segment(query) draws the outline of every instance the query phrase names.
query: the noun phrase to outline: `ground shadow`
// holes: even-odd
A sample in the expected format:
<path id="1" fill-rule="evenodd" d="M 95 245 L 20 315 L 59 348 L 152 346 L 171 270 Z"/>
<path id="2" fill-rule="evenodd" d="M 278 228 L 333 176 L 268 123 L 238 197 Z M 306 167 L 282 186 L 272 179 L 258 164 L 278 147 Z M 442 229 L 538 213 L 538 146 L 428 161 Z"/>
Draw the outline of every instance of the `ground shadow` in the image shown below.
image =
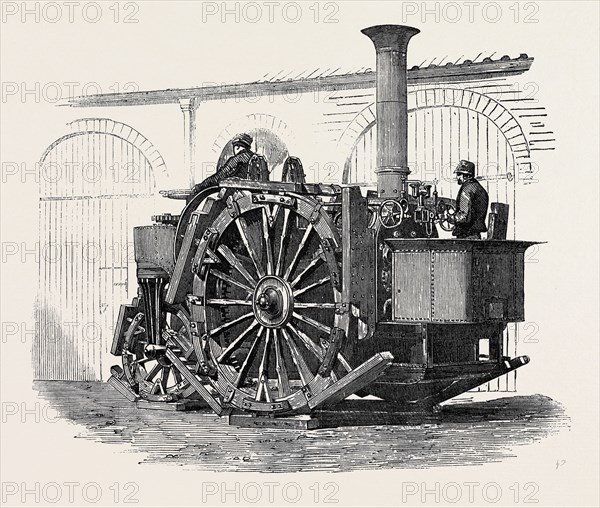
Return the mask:
<path id="1" fill-rule="evenodd" d="M 338 409 L 340 426 L 308 431 L 270 428 L 253 429 L 230 426 L 209 411 L 179 412 L 138 409 L 105 383 L 37 381 L 33 386 L 61 417 L 86 427 L 74 427 L 74 437 L 116 445 L 119 452 L 133 451 L 147 453 L 143 463 L 167 463 L 188 468 L 221 471 L 295 472 L 300 471 L 344 471 L 391 468 L 423 468 L 482 464 L 501 461 L 516 456 L 518 447 L 536 442 L 569 426 L 569 420 L 562 405 L 543 395 L 509 396 L 487 401 L 469 401 L 443 406 L 439 413 L 422 417 L 396 415 L 396 424 L 376 424 L 373 415 L 366 426 L 356 411 L 357 404 L 371 415 L 382 405 L 362 406 L 355 400 Z"/>

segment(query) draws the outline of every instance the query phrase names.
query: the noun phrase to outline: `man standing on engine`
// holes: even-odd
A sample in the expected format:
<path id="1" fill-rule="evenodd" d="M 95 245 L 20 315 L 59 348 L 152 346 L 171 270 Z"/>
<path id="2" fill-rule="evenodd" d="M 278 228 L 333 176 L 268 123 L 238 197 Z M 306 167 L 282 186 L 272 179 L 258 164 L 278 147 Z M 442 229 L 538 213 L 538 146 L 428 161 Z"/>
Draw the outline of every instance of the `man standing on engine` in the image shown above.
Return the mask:
<path id="1" fill-rule="evenodd" d="M 253 139 L 250 135 L 243 133 L 235 136 L 232 141 L 233 151 L 234 155 L 227 160 L 214 174 L 208 177 L 202 182 L 193 187 L 193 196 L 210 187 L 217 186 L 222 180 L 233 177 L 247 179 L 249 172 L 249 163 L 251 159 L 255 154 L 251 150 Z"/>
<path id="2" fill-rule="evenodd" d="M 481 233 L 488 231 L 485 223 L 489 199 L 487 191 L 483 187 L 475 178 L 475 167 L 474 163 L 466 160 L 461 160 L 455 170 L 458 184 L 461 185 L 456 200 L 456 212 L 454 218 L 455 226 L 452 234 L 457 238 L 466 239 L 481 239 Z"/>

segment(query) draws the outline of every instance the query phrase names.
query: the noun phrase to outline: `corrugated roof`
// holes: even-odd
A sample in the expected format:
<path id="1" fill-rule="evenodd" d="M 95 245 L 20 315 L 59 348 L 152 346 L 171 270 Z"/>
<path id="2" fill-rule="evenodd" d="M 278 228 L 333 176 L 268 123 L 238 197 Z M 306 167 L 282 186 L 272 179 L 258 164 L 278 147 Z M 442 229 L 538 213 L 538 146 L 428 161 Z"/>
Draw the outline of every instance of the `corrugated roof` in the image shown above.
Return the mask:
<path id="1" fill-rule="evenodd" d="M 372 68 L 363 66 L 355 68 L 332 67 L 328 68 L 314 68 L 306 69 L 300 72 L 292 70 L 281 70 L 274 72 L 267 73 L 258 80 L 252 83 L 277 83 L 281 82 L 342 76 L 366 74 L 375 72 Z M 410 71 L 440 67 L 448 68 L 466 66 L 477 63 L 485 63 L 502 62 L 520 60 L 525 60 L 529 58 L 527 54 L 523 53 L 516 58 L 512 58 L 508 55 L 504 55 L 500 58 L 495 60 L 493 58 L 496 52 L 489 53 L 485 54 L 481 52 L 470 59 L 463 55 L 457 58 L 448 59 L 448 55 L 441 57 L 435 57 L 425 60 L 418 65 L 408 67 Z"/>

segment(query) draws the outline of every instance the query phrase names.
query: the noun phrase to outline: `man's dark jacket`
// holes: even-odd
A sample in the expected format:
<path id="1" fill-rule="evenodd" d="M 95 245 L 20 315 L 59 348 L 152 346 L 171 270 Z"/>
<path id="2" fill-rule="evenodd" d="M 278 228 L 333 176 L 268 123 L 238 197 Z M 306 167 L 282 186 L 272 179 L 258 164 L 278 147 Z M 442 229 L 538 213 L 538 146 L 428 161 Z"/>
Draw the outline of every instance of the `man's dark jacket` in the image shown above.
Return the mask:
<path id="1" fill-rule="evenodd" d="M 217 186 L 222 180 L 233 177 L 248 179 L 248 174 L 249 162 L 255 153 L 250 150 L 245 148 L 228 159 L 221 168 L 218 168 L 215 174 L 211 175 L 202 182 L 194 186 L 193 193 L 196 194 L 209 187 Z"/>
<path id="2" fill-rule="evenodd" d="M 487 191 L 483 187 L 476 179 L 470 178 L 462 184 L 456 199 L 457 208 L 455 216 L 456 225 L 452 234 L 458 238 L 465 238 L 473 235 L 477 236 L 481 233 L 487 231 L 485 222 L 489 200 Z"/>

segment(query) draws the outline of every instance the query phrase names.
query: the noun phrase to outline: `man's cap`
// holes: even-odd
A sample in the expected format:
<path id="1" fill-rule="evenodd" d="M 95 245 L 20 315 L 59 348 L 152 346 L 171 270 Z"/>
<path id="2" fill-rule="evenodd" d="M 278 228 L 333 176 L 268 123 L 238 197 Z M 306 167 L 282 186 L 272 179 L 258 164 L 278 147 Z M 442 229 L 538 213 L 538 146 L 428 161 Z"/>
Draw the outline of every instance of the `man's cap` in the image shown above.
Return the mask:
<path id="1" fill-rule="evenodd" d="M 249 135 L 245 133 L 240 133 L 242 134 L 237 134 L 232 140 L 232 144 L 233 146 L 240 145 L 250 149 L 253 141 L 253 138 Z"/>
<path id="2" fill-rule="evenodd" d="M 466 160 L 460 160 L 454 172 L 458 174 L 463 174 L 471 176 L 475 176 L 475 167 L 474 163 Z"/>

